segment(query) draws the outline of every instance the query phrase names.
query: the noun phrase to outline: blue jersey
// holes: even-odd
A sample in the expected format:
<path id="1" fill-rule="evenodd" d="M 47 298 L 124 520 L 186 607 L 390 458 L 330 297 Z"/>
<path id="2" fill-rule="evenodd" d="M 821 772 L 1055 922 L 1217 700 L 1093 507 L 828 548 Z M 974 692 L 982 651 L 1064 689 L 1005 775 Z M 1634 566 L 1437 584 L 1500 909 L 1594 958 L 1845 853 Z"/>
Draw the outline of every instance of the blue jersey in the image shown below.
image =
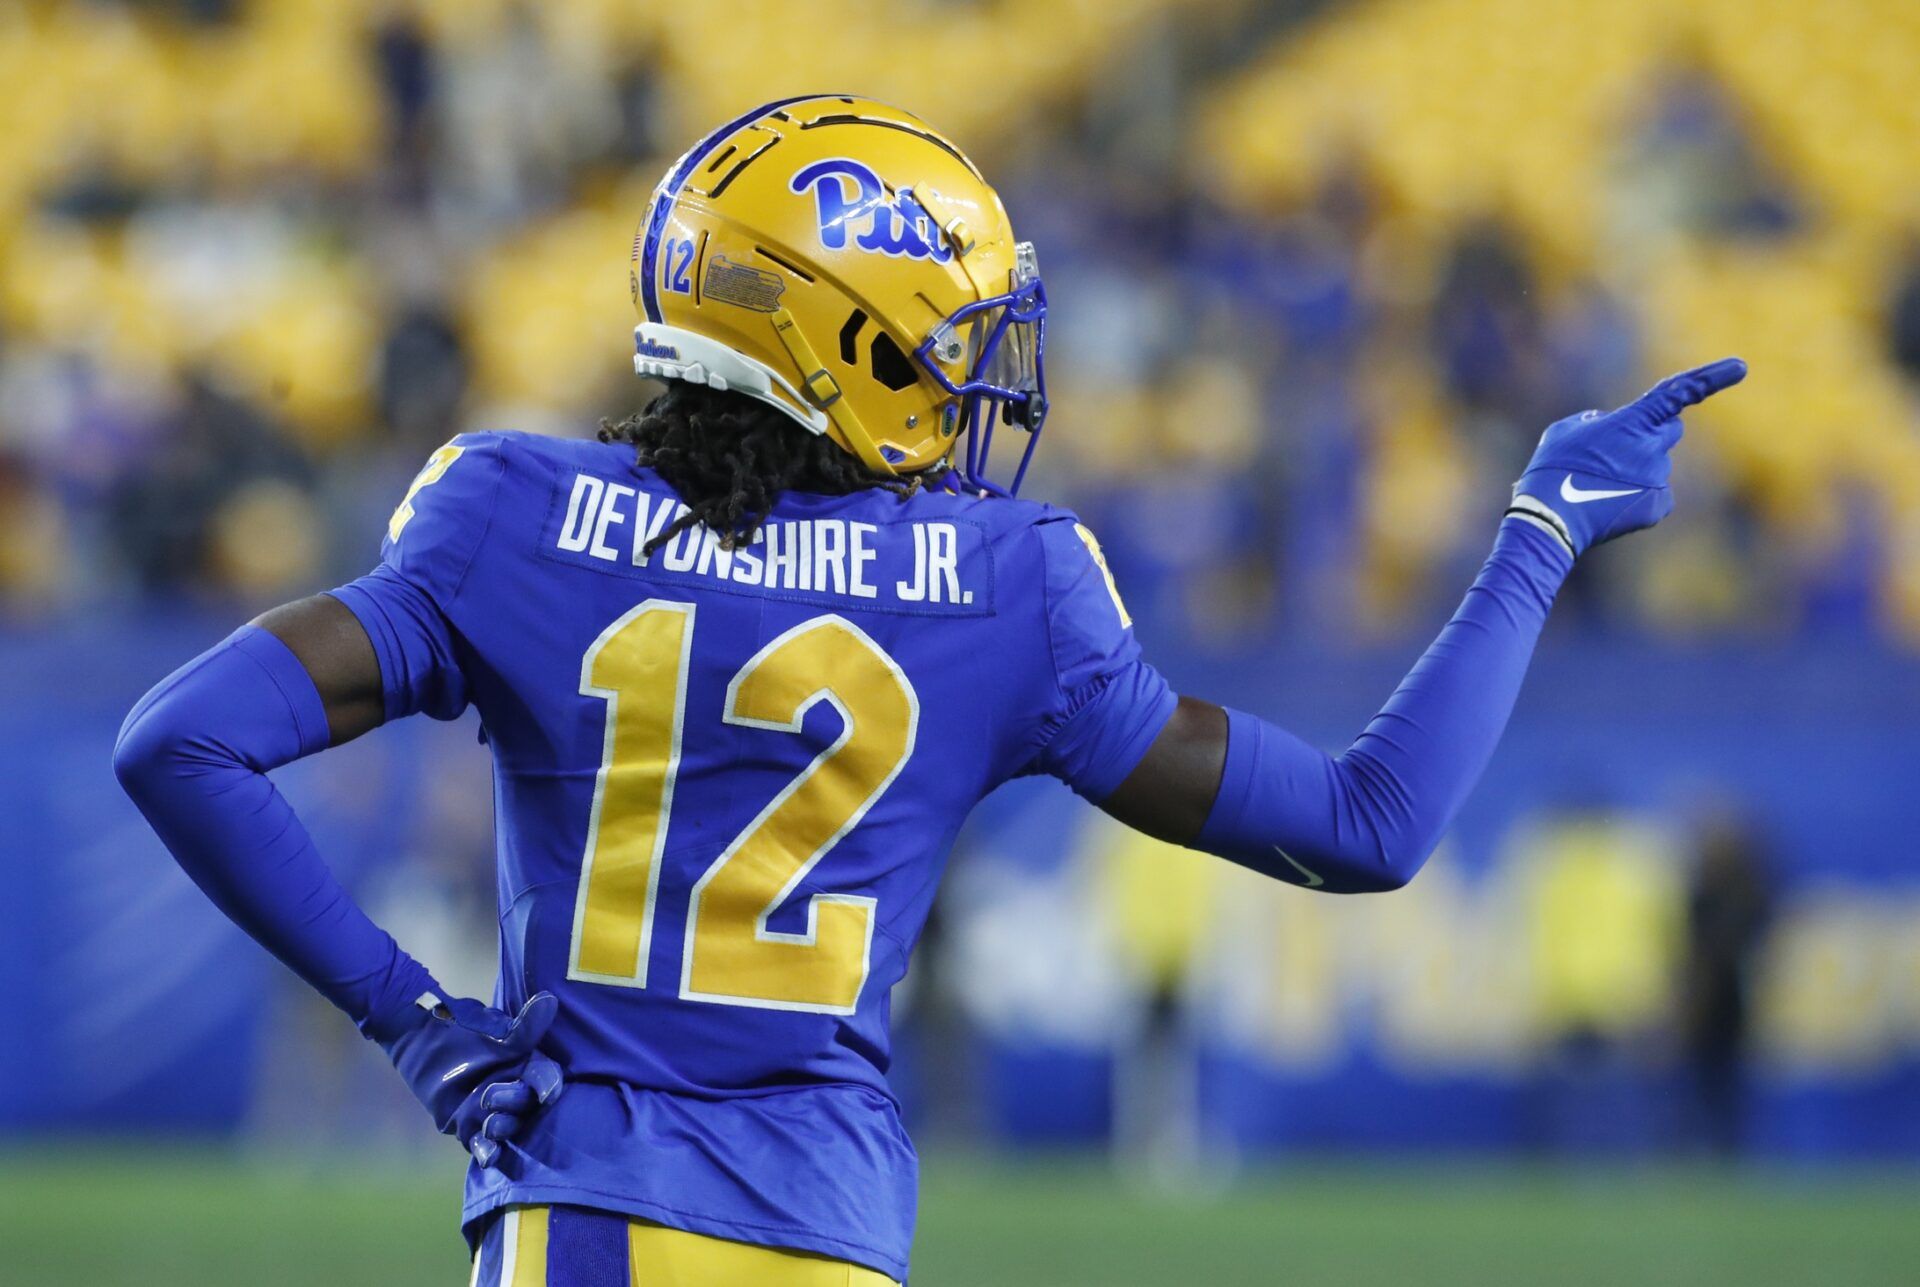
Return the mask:
<path id="1" fill-rule="evenodd" d="M 335 593 L 365 625 L 383 670 L 388 717 L 478 710 L 494 761 L 501 971 L 496 1003 L 511 1011 L 541 989 L 558 994 L 561 1010 L 548 1042 L 570 1085 L 490 1169 L 470 1171 L 464 1215 L 470 1228 L 505 1204 L 572 1204 L 623 1212 L 699 1233 L 821 1252 L 905 1278 L 917 1168 L 887 1082 L 889 989 L 903 977 L 957 831 L 975 803 L 1012 775 L 1051 772 L 1099 800 L 1135 767 L 1175 705 L 1166 684 L 1142 660 L 1094 538 L 1068 513 L 1031 502 L 871 490 L 843 497 L 785 494 L 754 541 L 735 550 L 697 526 L 650 554 L 646 546 L 683 511 L 671 488 L 635 463 L 632 447 L 516 434 L 473 434 L 436 451 L 393 516 L 379 568 Z"/>

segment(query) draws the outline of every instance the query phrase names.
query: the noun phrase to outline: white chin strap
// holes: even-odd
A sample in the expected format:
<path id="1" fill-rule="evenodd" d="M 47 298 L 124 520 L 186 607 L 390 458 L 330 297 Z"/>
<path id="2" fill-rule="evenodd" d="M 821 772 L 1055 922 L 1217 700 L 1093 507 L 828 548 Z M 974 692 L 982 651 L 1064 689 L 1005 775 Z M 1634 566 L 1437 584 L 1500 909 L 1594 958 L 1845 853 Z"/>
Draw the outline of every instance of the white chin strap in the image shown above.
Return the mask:
<path id="1" fill-rule="evenodd" d="M 685 381 L 754 398 L 782 412 L 815 434 L 824 434 L 829 424 L 828 414 L 811 407 L 791 383 L 769 367 L 718 342 L 687 330 L 660 323 L 644 322 L 635 327 L 634 369 L 637 375 Z M 785 392 L 785 399 L 774 391 Z"/>

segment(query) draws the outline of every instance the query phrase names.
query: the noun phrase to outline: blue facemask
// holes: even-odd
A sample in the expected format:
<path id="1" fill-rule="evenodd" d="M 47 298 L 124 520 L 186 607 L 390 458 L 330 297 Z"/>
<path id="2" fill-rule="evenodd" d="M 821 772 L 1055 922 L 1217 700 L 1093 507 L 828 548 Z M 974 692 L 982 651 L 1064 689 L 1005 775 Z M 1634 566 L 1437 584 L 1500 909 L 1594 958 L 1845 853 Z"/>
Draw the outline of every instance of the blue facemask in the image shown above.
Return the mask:
<path id="1" fill-rule="evenodd" d="M 1032 243 L 1018 243 L 1009 291 L 964 306 L 938 325 L 914 354 L 940 385 L 957 398 L 943 413 L 956 419 L 955 432 L 964 437 L 964 452 L 949 477 L 956 490 L 1006 496 L 1017 494 L 1036 447 L 1048 411 L 1044 369 L 1046 294 Z M 987 478 L 995 427 L 1002 422 L 1026 431 L 1027 441 L 1010 483 L 1003 486 Z M 967 376 L 957 385 L 947 374 L 942 363 L 962 362 Z"/>

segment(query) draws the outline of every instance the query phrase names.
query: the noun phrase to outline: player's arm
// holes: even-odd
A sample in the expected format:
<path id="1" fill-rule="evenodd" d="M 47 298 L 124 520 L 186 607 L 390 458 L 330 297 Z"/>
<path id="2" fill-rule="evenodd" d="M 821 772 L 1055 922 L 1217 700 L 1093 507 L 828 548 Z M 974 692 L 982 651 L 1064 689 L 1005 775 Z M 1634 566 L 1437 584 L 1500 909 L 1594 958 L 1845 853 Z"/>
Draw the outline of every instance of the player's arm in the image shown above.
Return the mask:
<path id="1" fill-rule="evenodd" d="M 374 573 L 336 591 L 275 609 L 184 666 L 149 692 L 127 717 L 114 751 L 115 774 L 184 870 L 227 916 L 343 1011 L 388 1053 L 443 1130 L 457 1135 L 485 1165 L 530 1108 L 558 1093 L 560 1071 L 534 1049 L 553 1017 L 552 997 L 532 999 L 518 1020 L 476 1002 L 449 998 L 425 969 L 370 920 L 334 877 L 300 819 L 268 776 L 271 770 L 359 735 L 387 718 L 421 711 L 449 718 L 467 704 L 443 621 L 432 609 L 432 562 L 409 573 L 390 544 L 387 561 Z"/>
<path id="2" fill-rule="evenodd" d="M 1482 772 L 1504 728 L 1554 596 L 1577 556 L 1592 545 L 1656 523 L 1672 509 L 1669 453 L 1681 436 L 1680 412 L 1744 378 L 1745 364 L 1731 358 L 1669 379 L 1611 415 L 1587 412 L 1550 426 L 1516 489 L 1492 553 L 1451 621 L 1357 740 L 1334 757 L 1253 716 L 1183 697 L 1135 768 L 1100 803 L 1113 816 L 1152 835 L 1217 854 L 1282 880 L 1333 893 L 1398 889 L 1418 871 Z"/>
<path id="3" fill-rule="evenodd" d="M 385 689 L 377 655 L 359 619 L 340 600 L 328 594 L 317 594 L 274 608 L 252 622 L 284 644 L 308 676 L 320 698 L 332 747 L 349 742 L 385 722 Z"/>

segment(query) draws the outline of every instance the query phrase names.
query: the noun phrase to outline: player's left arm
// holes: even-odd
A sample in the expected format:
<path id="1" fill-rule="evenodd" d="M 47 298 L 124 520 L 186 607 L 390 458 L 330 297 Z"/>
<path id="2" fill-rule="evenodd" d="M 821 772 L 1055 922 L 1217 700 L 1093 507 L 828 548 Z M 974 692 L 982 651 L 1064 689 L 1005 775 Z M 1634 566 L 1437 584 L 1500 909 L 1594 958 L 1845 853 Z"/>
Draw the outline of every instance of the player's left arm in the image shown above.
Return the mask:
<path id="1" fill-rule="evenodd" d="M 1669 453 L 1681 437 L 1680 412 L 1744 378 L 1745 364 L 1731 358 L 1673 377 L 1614 413 L 1586 412 L 1551 425 L 1519 483 L 1492 552 L 1456 614 L 1357 740 L 1335 757 L 1258 718 L 1183 696 L 1124 781 L 1093 798 L 1115 817 L 1150 834 L 1225 857 L 1285 881 L 1334 893 L 1398 889 L 1417 873 L 1483 771 L 1507 722 L 1554 596 L 1578 555 L 1595 544 L 1658 523 L 1672 508 Z M 1097 726 L 1081 736 L 1092 744 L 1101 740 Z"/>
<path id="2" fill-rule="evenodd" d="M 535 1048 L 555 1016 L 553 997 L 531 998 L 518 1017 L 444 993 L 427 970 L 373 923 L 335 878 L 298 816 L 268 776 L 272 769 L 353 738 L 391 717 L 422 711 L 448 718 L 466 706 L 465 693 L 444 627 L 433 611 L 434 546 L 454 543 L 455 524 L 436 534 L 427 523 L 410 570 L 391 539 L 382 568 L 348 587 L 276 608 L 157 684 L 129 714 L 114 750 L 115 774 L 182 867 L 227 916 L 342 1010 L 385 1050 L 442 1130 L 455 1135 L 486 1166 L 532 1108 L 560 1092 L 560 1070 Z"/>

